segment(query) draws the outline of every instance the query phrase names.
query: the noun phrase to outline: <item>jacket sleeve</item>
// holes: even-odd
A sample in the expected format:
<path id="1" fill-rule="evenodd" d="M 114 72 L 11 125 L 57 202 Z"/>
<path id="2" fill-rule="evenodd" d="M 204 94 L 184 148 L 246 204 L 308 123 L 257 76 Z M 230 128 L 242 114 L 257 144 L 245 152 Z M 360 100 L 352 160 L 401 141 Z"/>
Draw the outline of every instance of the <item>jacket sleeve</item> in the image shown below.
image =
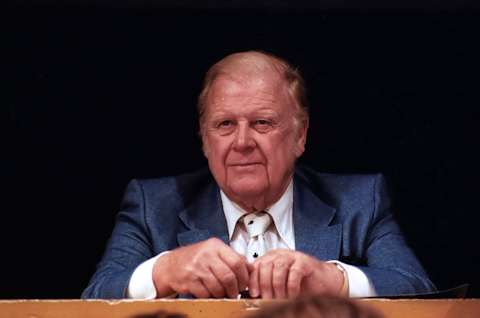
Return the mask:
<path id="1" fill-rule="evenodd" d="M 373 210 L 368 236 L 367 234 L 365 257 L 367 261 L 366 266 L 358 266 L 367 276 L 373 284 L 378 296 L 415 294 L 432 292 L 436 290 L 432 282 L 428 279 L 427 275 L 411 249 L 407 245 L 401 232 L 399 227 L 393 217 L 384 179 L 381 175 L 377 175 L 375 181 L 373 193 Z"/>
<path id="2" fill-rule="evenodd" d="M 138 181 L 134 180 L 128 184 L 122 203 L 120 212 L 118 213 L 114 229 L 107 245 L 104 255 L 88 285 L 82 294 L 82 298 L 91 298 L 114 299 L 124 298 L 126 293 L 130 278 L 136 267 L 144 261 L 154 256 L 152 250 L 152 246 L 148 228 L 145 219 L 145 204 L 144 193 L 141 185 Z"/>

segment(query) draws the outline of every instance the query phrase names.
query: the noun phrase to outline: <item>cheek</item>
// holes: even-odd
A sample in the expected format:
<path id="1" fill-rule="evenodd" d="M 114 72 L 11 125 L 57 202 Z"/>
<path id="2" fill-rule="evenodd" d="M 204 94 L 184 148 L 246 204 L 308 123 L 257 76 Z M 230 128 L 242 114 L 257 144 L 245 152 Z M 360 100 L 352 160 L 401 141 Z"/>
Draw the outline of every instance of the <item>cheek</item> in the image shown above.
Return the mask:
<path id="1" fill-rule="evenodd" d="M 224 157 L 229 147 L 228 146 L 228 142 L 222 138 L 217 138 L 219 139 L 214 142 L 214 150 L 216 155 L 220 157 Z"/>
<path id="2" fill-rule="evenodd" d="M 293 140 L 292 136 L 287 134 L 280 134 L 277 138 L 271 139 L 269 143 L 265 143 L 264 152 L 268 160 L 270 169 L 276 170 L 271 172 L 279 173 L 278 169 L 287 169 L 291 166 L 293 166 L 293 163 L 297 157 L 297 147 Z"/>
<path id="3" fill-rule="evenodd" d="M 211 136 L 206 139 L 203 147 L 204 149 L 204 153 L 208 160 L 210 165 L 217 168 L 223 166 L 225 162 L 225 158 L 227 154 L 228 150 L 228 142 L 224 138 L 220 138 Z"/>

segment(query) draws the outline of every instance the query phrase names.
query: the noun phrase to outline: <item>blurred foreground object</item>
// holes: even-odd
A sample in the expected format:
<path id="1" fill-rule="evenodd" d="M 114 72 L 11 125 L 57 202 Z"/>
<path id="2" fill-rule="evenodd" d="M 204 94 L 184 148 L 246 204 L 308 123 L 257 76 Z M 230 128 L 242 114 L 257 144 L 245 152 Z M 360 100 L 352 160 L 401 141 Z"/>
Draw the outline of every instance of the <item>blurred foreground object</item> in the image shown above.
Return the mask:
<path id="1" fill-rule="evenodd" d="M 333 318 L 337 317 L 348 318 L 380 318 L 385 317 L 377 311 L 366 305 L 365 303 L 361 304 L 347 298 L 321 295 L 315 295 L 311 296 L 303 297 L 294 300 L 270 305 L 263 308 L 248 318 Z"/>

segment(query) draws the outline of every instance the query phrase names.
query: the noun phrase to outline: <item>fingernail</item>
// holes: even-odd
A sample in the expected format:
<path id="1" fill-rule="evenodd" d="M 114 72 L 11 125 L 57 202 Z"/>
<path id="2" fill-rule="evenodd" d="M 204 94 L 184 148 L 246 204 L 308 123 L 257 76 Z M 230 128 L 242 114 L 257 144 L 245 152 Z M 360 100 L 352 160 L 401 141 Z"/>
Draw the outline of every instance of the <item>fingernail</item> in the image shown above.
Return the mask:
<path id="1" fill-rule="evenodd" d="M 255 298 L 259 296 L 259 293 L 257 289 L 250 289 L 249 292 L 251 297 Z"/>

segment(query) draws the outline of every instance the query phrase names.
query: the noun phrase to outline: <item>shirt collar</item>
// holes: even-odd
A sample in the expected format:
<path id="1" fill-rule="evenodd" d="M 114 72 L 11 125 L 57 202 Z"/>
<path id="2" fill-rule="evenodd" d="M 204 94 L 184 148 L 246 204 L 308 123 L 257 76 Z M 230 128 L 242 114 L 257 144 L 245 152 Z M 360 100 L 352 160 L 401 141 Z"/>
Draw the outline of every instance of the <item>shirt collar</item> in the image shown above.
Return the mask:
<path id="1" fill-rule="evenodd" d="M 292 180 L 283 194 L 278 201 L 268 208 L 266 210 L 271 216 L 279 235 L 289 248 L 294 249 L 293 217 L 293 180 Z M 221 199 L 228 229 L 229 238 L 231 241 L 238 220 L 247 212 L 228 198 L 224 192 L 220 189 Z"/>
<path id="2" fill-rule="evenodd" d="M 228 231 L 229 236 L 229 240 L 231 240 L 237 222 L 243 215 L 247 213 L 247 212 L 237 205 L 237 204 L 230 200 L 222 190 L 220 190 L 221 198 L 223 209 L 225 215 Z"/>

